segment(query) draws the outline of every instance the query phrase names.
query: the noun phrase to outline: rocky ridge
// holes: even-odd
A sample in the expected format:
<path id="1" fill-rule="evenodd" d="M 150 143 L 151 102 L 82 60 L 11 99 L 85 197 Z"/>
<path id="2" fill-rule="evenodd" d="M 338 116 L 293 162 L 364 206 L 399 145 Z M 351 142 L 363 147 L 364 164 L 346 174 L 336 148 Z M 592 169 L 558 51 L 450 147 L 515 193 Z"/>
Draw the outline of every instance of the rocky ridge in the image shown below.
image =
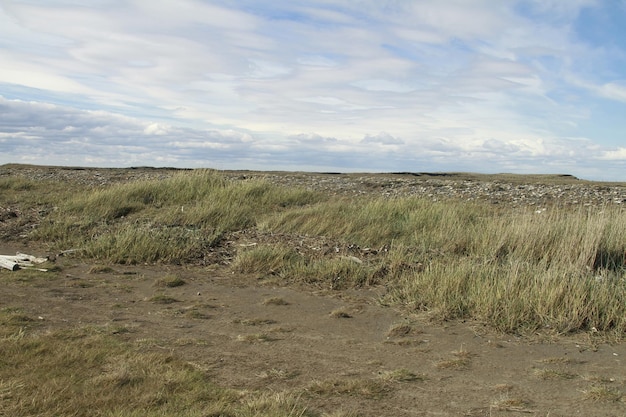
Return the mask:
<path id="1" fill-rule="evenodd" d="M 496 204 L 543 207 L 553 205 L 569 205 L 594 206 L 621 205 L 626 203 L 626 183 L 594 182 L 581 180 L 568 175 L 533 175 L 529 176 L 501 174 L 489 175 L 453 173 L 320 173 L 242 171 L 219 171 L 234 182 L 252 179 L 263 179 L 273 184 L 302 187 L 307 189 L 327 192 L 339 196 L 377 195 L 383 197 L 418 196 L 434 200 L 459 199 L 466 201 L 486 201 Z M 172 168 L 137 167 L 133 168 L 76 168 L 21 165 L 0 165 L 0 178 L 14 176 L 37 180 L 61 181 L 97 187 L 123 182 L 140 180 L 163 179 L 185 170 Z"/>

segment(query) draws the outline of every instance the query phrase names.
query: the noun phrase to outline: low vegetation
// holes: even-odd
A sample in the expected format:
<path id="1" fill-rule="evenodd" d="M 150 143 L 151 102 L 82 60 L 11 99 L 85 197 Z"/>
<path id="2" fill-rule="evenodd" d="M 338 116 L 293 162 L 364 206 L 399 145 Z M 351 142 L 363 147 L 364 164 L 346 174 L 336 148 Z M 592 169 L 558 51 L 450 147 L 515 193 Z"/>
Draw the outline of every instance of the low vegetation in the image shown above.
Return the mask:
<path id="1" fill-rule="evenodd" d="M 157 416 L 172 415 L 193 417 L 207 416 L 266 417 L 314 416 L 294 397 L 239 391 L 221 388 L 204 372 L 170 354 L 151 351 L 122 342 L 107 327 L 85 327 L 36 335 L 17 330 L 0 338 L 0 414 L 8 416 L 59 416 L 84 415 L 86 409 L 91 416 Z M 0 312 L 3 327 L 6 321 L 15 322 L 15 312 Z"/>
<path id="2" fill-rule="evenodd" d="M 78 254 L 106 263 L 190 263 L 203 261 L 206 254 L 223 244 L 232 234 L 253 229 L 260 240 L 233 253 L 232 270 L 269 279 L 312 285 L 334 290 L 382 283 L 392 290 L 383 302 L 426 311 L 442 319 L 475 318 L 505 332 L 522 332 L 542 329 L 563 333 L 581 331 L 613 332 L 621 335 L 626 329 L 626 211 L 619 205 L 603 207 L 548 207 L 546 211 L 455 200 L 435 202 L 415 197 L 386 198 L 361 196 L 336 198 L 308 190 L 276 186 L 261 180 L 229 180 L 212 170 L 192 170 L 158 181 L 135 181 L 88 190 L 70 190 L 54 185 L 55 194 L 49 192 L 51 185 L 19 179 L 3 179 L 0 186 L 14 203 L 42 192 L 44 219 L 27 237 L 48 244 L 53 250 L 80 249 Z M 298 244 L 299 236 L 333 244 L 311 249 Z M 285 239 L 262 239 L 282 235 Z"/>
<path id="3" fill-rule="evenodd" d="M 476 319 L 504 332 L 605 333 L 622 338 L 626 329 L 626 211 L 620 207 L 548 207 L 546 211 L 456 200 L 435 202 L 415 197 L 335 197 L 303 189 L 279 187 L 261 180 L 228 180 L 212 170 L 194 170 L 156 181 L 137 181 L 91 188 L 15 178 L 0 178 L 0 204 L 23 216 L 27 211 L 36 222 L 19 236 L 48 246 L 50 251 L 91 259 L 97 265 L 90 274 L 111 274 L 115 264 L 202 264 L 221 261 L 207 258 L 208 254 L 224 252 L 226 269 L 275 283 L 305 285 L 332 291 L 372 285 L 385 285 L 388 291 L 382 302 L 443 320 Z M 339 378 L 314 382 L 301 392 L 273 394 L 224 388 L 212 381 L 210 374 L 166 351 L 151 348 L 152 343 L 130 343 L 120 337 L 124 329 L 88 326 L 39 333 L 40 319 L 13 307 L 0 310 L 0 415 L 19 416 L 79 415 L 88 409 L 93 416 L 321 416 L 303 405 L 302 399 L 335 395 L 374 400 L 389 395 L 394 384 L 419 383 L 428 378 L 403 368 L 381 374 L 379 378 Z M 184 304 L 166 293 L 187 284 L 180 276 L 168 275 L 154 282 L 155 295 L 145 301 L 170 308 Z M 473 354 L 462 347 L 433 365 L 437 369 L 464 370 L 472 365 Z M 592 401 L 618 401 L 624 398 L 623 392 L 606 384 L 590 386 L 584 397 Z M 421 333 L 406 322 L 392 326 L 386 336 L 400 343 L 421 343 L 408 337 Z M 241 345 L 276 342 L 278 329 L 240 335 Z M 507 395 L 492 406 L 503 411 L 527 411 L 527 401 Z M 536 372 L 539 379 L 570 379 L 578 376 L 559 368 L 547 367 Z M 280 310 L 290 301 L 272 296 L 260 304 Z M 195 319 L 209 318 L 194 306 L 175 310 Z M 241 320 L 246 327 L 273 324 L 270 319 Z M 330 317 L 350 319 L 350 311 L 333 310 Z M 267 378 L 288 379 L 284 371 L 268 371 Z M 250 236 L 246 244 L 231 244 L 243 235 Z M 24 271 L 25 282 L 36 272 Z"/>

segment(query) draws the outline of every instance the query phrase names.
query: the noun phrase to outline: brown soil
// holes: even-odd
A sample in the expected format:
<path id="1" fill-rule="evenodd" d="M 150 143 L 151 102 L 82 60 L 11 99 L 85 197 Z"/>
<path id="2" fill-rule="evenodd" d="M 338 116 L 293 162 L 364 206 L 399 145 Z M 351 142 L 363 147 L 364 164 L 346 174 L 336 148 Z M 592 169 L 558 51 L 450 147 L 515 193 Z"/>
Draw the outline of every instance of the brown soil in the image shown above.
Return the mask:
<path id="1" fill-rule="evenodd" d="M 496 333 L 477 322 L 434 322 L 425 314 L 416 314 L 380 305 L 379 300 L 386 290 L 382 287 L 342 291 L 308 287 L 285 287 L 253 276 L 233 274 L 227 265 L 218 262 L 202 266 L 133 266 L 111 265 L 109 269 L 66 256 L 56 258 L 58 269 L 40 277 L 25 279 L 27 271 L 0 270 L 0 307 L 17 307 L 38 320 L 37 330 L 89 325 L 107 326 L 118 337 L 151 349 L 170 351 L 213 376 L 220 385 L 238 389 L 301 393 L 299 402 L 321 412 L 351 412 L 359 416 L 626 416 L 626 344 L 609 344 L 595 333 L 566 336 L 534 335 L 522 337 Z M 46 257 L 40 248 L 7 241 L 0 243 L 0 254 L 13 254 L 18 251 Z M 183 279 L 184 285 L 170 287 L 159 284 L 173 275 Z M 602 392 L 615 394 L 602 398 Z"/>

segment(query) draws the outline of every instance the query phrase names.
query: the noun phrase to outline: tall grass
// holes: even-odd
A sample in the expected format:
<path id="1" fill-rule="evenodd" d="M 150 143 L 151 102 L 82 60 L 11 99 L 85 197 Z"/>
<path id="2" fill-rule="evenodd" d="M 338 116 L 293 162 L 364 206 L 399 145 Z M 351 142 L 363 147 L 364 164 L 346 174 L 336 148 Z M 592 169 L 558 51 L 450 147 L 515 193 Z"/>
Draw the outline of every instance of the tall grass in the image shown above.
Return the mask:
<path id="1" fill-rule="evenodd" d="M 230 181 L 211 170 L 198 170 L 180 174 L 164 180 L 126 183 L 66 197 L 33 233 L 31 237 L 45 241 L 58 248 L 79 247 L 90 257 L 125 263 L 193 261 L 218 244 L 231 232 L 253 228 L 262 234 L 288 237 L 283 242 L 275 238 L 251 248 L 239 250 L 233 266 L 236 271 L 277 277 L 288 282 L 302 282 L 335 289 L 383 283 L 390 289 L 387 300 L 431 312 L 443 318 L 475 317 L 505 331 L 548 328 L 561 332 L 592 329 L 626 332 L 626 211 L 618 206 L 604 207 L 553 207 L 538 213 L 533 210 L 452 200 L 435 202 L 413 197 L 401 198 L 346 197 L 338 199 L 305 190 L 280 187 L 258 180 Z M 345 253 L 301 252 L 289 237 L 306 236 L 362 249 L 378 249 L 375 256 Z M 13 184 L 12 190 L 28 186 Z"/>
<path id="2" fill-rule="evenodd" d="M 435 203 L 413 198 L 403 198 L 395 200 L 369 199 L 350 204 L 346 201 L 320 203 L 301 210 L 282 213 L 264 224 L 267 229 L 293 233 L 321 234 L 365 246 L 389 245 L 393 254 L 387 255 L 384 263 L 403 259 L 420 262 L 424 268 L 402 270 L 400 274 L 384 277 L 393 284 L 389 300 L 434 312 L 444 319 L 474 317 L 483 320 L 504 331 L 533 330 L 543 327 L 565 332 L 588 329 L 626 331 L 626 213 L 618 207 L 592 208 L 585 207 L 567 208 L 552 207 L 548 212 L 537 213 L 529 209 L 505 209 L 486 205 L 451 201 Z M 356 278 L 345 282 L 361 283 L 364 279 Z M 379 272 L 383 270 L 380 265 L 369 265 Z M 359 267 L 355 276 L 361 276 L 363 267 Z"/>
<path id="3" fill-rule="evenodd" d="M 182 173 L 161 181 L 143 181 L 120 184 L 70 197 L 32 234 L 33 238 L 47 242 L 57 249 L 80 247 L 89 256 L 119 262 L 177 262 L 201 257 L 203 251 L 217 244 L 224 233 L 254 226 L 260 217 L 276 211 L 317 201 L 322 197 L 318 194 L 306 190 L 279 188 L 259 180 L 240 182 L 231 182 L 210 169 Z"/>

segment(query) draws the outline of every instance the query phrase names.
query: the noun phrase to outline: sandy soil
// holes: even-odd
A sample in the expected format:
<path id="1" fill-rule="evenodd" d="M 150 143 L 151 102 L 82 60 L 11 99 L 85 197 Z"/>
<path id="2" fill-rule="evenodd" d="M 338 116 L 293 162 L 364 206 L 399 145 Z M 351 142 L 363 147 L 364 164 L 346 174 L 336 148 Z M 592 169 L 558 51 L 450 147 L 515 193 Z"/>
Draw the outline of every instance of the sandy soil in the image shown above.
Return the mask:
<path id="1" fill-rule="evenodd" d="M 44 330 L 92 324 L 109 328 L 112 334 L 145 348 L 170 351 L 209 373 L 223 386 L 239 389 L 301 392 L 300 402 L 319 412 L 349 411 L 359 416 L 626 416 L 626 344 L 609 344 L 593 333 L 556 338 L 546 334 L 521 337 L 495 333 L 478 322 L 433 322 L 427 315 L 408 313 L 378 303 L 385 290 L 381 287 L 344 291 L 306 287 L 285 287 L 251 276 L 233 274 L 227 265 L 214 264 L 202 266 L 132 266 L 110 265 L 111 269 L 95 268 L 93 264 L 66 256 L 55 259 L 60 270 L 25 281 L 23 271 L 0 270 L 0 307 L 18 307 L 39 320 L 37 329 Z M 39 247 L 0 241 L 0 254 L 12 254 L 19 251 L 47 257 Z M 158 286 L 158 281 L 171 276 L 181 277 L 186 284 L 173 288 Z"/>
<path id="2" fill-rule="evenodd" d="M 112 333 L 147 349 L 169 350 L 210 374 L 222 385 L 239 389 L 303 392 L 300 401 L 317 410 L 353 412 L 361 416 L 626 416 L 625 399 L 594 400 L 588 397 L 598 390 L 626 392 L 626 346 L 604 344 L 588 335 L 552 338 L 541 336 L 521 338 L 491 332 L 476 322 L 433 323 L 426 317 L 408 314 L 380 305 L 377 301 L 384 290 L 380 288 L 337 292 L 299 288 L 287 288 L 261 283 L 253 276 L 235 276 L 225 267 L 114 266 L 110 272 L 96 272 L 92 265 L 68 258 L 57 258 L 61 272 L 50 272 L 44 277 L 26 281 L 19 278 L 23 271 L 0 270 L 0 306 L 20 308 L 40 321 L 38 330 L 90 324 L 110 328 Z M 183 279 L 186 284 L 175 288 L 159 287 L 157 281 L 174 275 Z M 32 248 L 3 246 L 2 254 Z M 153 301 L 155 296 L 171 297 L 167 304 Z"/>

